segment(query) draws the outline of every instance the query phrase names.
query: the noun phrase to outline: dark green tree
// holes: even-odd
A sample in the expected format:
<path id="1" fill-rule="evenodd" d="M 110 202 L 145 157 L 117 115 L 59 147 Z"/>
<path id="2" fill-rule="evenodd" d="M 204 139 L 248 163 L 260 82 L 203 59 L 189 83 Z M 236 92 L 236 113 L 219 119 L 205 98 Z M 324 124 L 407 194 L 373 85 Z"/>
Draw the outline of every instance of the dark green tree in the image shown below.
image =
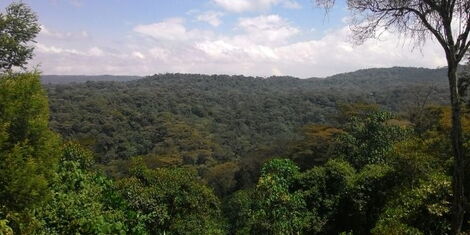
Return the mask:
<path id="1" fill-rule="evenodd" d="M 219 234 L 223 233 L 223 219 L 221 219 L 220 202 L 211 189 L 204 185 L 196 179 L 196 173 L 187 168 L 166 168 L 148 169 L 139 158 L 135 159 L 131 171 L 131 177 L 122 179 L 118 183 L 119 189 L 124 198 L 128 201 L 130 208 L 140 213 L 148 231 L 152 234 Z"/>
<path id="2" fill-rule="evenodd" d="M 306 231 L 312 234 L 322 233 L 331 234 L 342 232 L 345 226 L 338 218 L 342 216 L 341 211 L 342 206 L 348 195 L 349 190 L 353 187 L 353 179 L 356 173 L 355 169 L 346 161 L 335 159 L 331 159 L 322 166 L 317 166 L 302 173 L 298 178 L 297 188 L 301 193 L 306 201 L 308 210 L 313 214 L 316 215 L 308 225 Z"/>
<path id="3" fill-rule="evenodd" d="M 345 126 L 345 132 L 339 136 L 338 155 L 344 158 L 356 168 L 359 169 L 368 164 L 382 164 L 387 162 L 387 155 L 392 151 L 393 144 L 404 138 L 406 134 L 406 130 L 392 120 L 393 116 L 391 113 L 380 111 L 374 111 L 358 116 L 353 116 Z"/>
<path id="4" fill-rule="evenodd" d="M 448 234 L 450 230 L 451 206 L 451 181 L 450 177 L 438 172 L 432 172 L 427 179 L 421 179 L 417 186 L 410 188 L 406 187 L 399 191 L 398 195 L 388 202 L 385 206 L 375 226 L 371 232 L 374 234 Z"/>
<path id="5" fill-rule="evenodd" d="M 40 31 L 40 26 L 36 15 L 26 4 L 19 2 L 14 2 L 7 7 L 4 13 L 0 13 L 0 72 L 11 70 L 14 67 L 18 67 L 23 68 L 28 63 L 27 61 L 32 58 L 34 47 L 30 45 L 36 36 Z"/>

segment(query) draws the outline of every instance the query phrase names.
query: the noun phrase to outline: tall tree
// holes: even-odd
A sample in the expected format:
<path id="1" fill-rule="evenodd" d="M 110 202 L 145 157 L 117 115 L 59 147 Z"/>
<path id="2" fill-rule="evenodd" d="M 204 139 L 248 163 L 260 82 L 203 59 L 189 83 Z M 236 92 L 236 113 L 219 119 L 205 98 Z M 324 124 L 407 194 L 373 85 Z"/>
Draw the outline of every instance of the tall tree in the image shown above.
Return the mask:
<path id="1" fill-rule="evenodd" d="M 37 15 L 26 5 L 20 2 L 14 2 L 7 7 L 4 13 L 0 13 L 0 72 L 11 70 L 14 67 L 19 67 L 23 68 L 27 63 L 27 60 L 32 59 L 34 46 L 29 45 L 40 31 Z"/>
<path id="2" fill-rule="evenodd" d="M 445 51 L 448 69 L 448 80 L 450 92 L 450 98 L 452 109 L 452 128 L 450 137 L 452 144 L 454 158 L 453 181 L 453 209 L 452 234 L 460 233 L 464 216 L 464 155 L 463 140 L 461 120 L 462 96 L 463 89 L 457 75 L 459 65 L 470 46 L 469 34 L 470 30 L 470 1 L 466 0 L 347 0 L 348 6 L 353 11 L 353 27 L 354 37 L 359 43 L 367 39 L 376 37 L 380 31 L 389 30 L 395 30 L 400 33 L 410 36 L 415 39 L 417 43 L 421 43 L 430 38 L 436 39 Z M 317 5 L 328 8 L 334 5 L 336 0 L 316 0 Z"/>
<path id="3" fill-rule="evenodd" d="M 20 74 L 0 75 L 0 206 L 0 218 L 2 213 L 11 223 L 16 234 L 20 232 L 27 234 L 28 226 L 33 223 L 28 222 L 28 211 L 38 206 L 50 194 L 49 185 L 53 176 L 58 156 L 59 142 L 59 137 L 48 128 L 49 110 L 47 99 L 40 83 L 39 74 L 31 73 Z"/>

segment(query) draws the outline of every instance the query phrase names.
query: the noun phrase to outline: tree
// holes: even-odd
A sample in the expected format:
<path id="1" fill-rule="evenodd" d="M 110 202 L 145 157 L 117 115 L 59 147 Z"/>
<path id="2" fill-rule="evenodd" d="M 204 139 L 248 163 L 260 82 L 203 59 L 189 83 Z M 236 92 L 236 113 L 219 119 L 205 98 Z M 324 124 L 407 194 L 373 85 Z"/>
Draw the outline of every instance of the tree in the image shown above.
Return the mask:
<path id="1" fill-rule="evenodd" d="M 138 219 L 139 215 L 135 212 L 129 209 L 123 199 L 115 189 L 112 181 L 94 172 L 91 168 L 94 163 L 92 154 L 76 144 L 69 143 L 64 146 L 53 184 L 50 186 L 52 193 L 50 199 L 35 211 L 35 215 L 41 222 L 41 228 L 34 232 L 41 234 L 122 234 L 126 233 L 139 234 L 145 233 L 144 226 Z"/>
<path id="2" fill-rule="evenodd" d="M 348 0 L 348 6 L 353 12 L 353 27 L 354 37 L 359 43 L 367 39 L 376 37 L 378 32 L 391 29 L 395 29 L 400 33 L 411 36 L 419 43 L 430 37 L 436 39 L 445 51 L 448 69 L 447 73 L 450 92 L 450 98 L 452 109 L 452 122 L 451 139 L 454 158 L 453 181 L 453 209 L 452 234 L 460 234 L 464 216 L 464 206 L 465 202 L 464 193 L 464 158 L 463 137 L 461 125 L 462 87 L 457 74 L 459 65 L 470 46 L 469 34 L 470 30 L 470 1 L 465 0 L 368 0 Z M 316 0 L 317 4 L 328 9 L 334 4 L 336 0 Z"/>
<path id="3" fill-rule="evenodd" d="M 23 225 L 29 226 L 30 222 L 23 222 L 30 219 L 26 215 L 29 209 L 34 208 L 46 198 L 50 191 L 48 187 L 54 172 L 59 152 L 59 138 L 48 127 L 49 109 L 46 97 L 40 83 L 38 74 L 25 73 L 0 76 L 0 206 L 0 217 L 3 213 L 10 222 L 15 233 L 23 229 Z"/>
<path id="4" fill-rule="evenodd" d="M 306 230 L 307 233 L 312 234 L 322 233 L 325 234 L 338 234 L 343 231 L 344 227 L 342 222 L 336 218 L 340 217 L 344 213 L 341 209 L 348 192 L 352 187 L 353 183 L 353 179 L 356 173 L 355 169 L 347 162 L 339 159 L 331 159 L 322 166 L 317 166 L 302 173 L 298 178 L 297 187 L 306 201 L 308 210 L 314 215 Z"/>
<path id="5" fill-rule="evenodd" d="M 23 3 L 18 3 L 14 2 L 7 7 L 5 13 L 0 13 L 0 72 L 10 70 L 14 67 L 19 67 L 23 68 L 27 64 L 27 60 L 31 59 L 33 55 L 33 47 L 29 43 L 33 41 L 36 36 L 40 31 L 40 28 L 36 14 L 26 5 Z"/>
<path id="6" fill-rule="evenodd" d="M 299 169 L 292 160 L 284 159 L 273 159 L 265 164 L 262 169 L 262 174 L 255 188 L 253 209 L 250 214 L 250 222 L 252 233 L 259 234 L 299 234 L 307 225 L 309 221 L 309 214 L 307 210 L 305 201 L 300 192 L 292 192 L 292 187 L 296 178 L 299 174 Z"/>
<path id="7" fill-rule="evenodd" d="M 382 213 L 379 217 L 376 226 L 371 230 L 372 234 L 447 234 L 450 229 L 450 225 L 447 220 L 450 210 L 449 206 L 450 204 L 451 186 L 450 177 L 441 173 L 433 172 L 425 179 L 421 179 L 417 187 L 411 188 L 405 187 L 399 192 L 397 197 L 389 201 L 385 206 Z"/>
<path id="8" fill-rule="evenodd" d="M 329 126 L 323 125 L 311 124 L 303 127 L 303 139 L 294 143 L 291 151 L 290 158 L 298 164 L 301 169 L 309 169 L 317 165 L 321 165 L 325 163 L 328 159 L 332 157 L 332 154 L 337 146 L 336 138 L 344 132 L 337 128 Z"/>
<path id="9" fill-rule="evenodd" d="M 148 169 L 143 162 L 141 158 L 134 158 L 131 170 L 131 177 L 121 179 L 117 183 L 120 192 L 128 203 L 130 208 L 140 214 L 146 226 L 148 232 L 152 234 L 164 234 L 170 232 L 174 234 L 223 234 L 222 220 L 220 218 L 220 202 L 211 189 L 196 179 L 196 173 L 187 168 L 166 168 Z"/>
<path id="10" fill-rule="evenodd" d="M 406 129 L 399 126 L 400 123 L 393 123 L 398 121 L 393 119 L 393 117 L 391 113 L 379 111 L 375 111 L 371 112 L 365 113 L 361 115 L 351 117 L 349 122 L 344 125 L 345 132 L 339 135 L 338 139 L 340 143 L 337 148 L 337 154 L 347 160 L 353 166 L 358 170 L 368 164 L 384 164 L 387 160 L 387 156 L 392 149 L 394 143 L 398 142 L 406 136 Z"/>

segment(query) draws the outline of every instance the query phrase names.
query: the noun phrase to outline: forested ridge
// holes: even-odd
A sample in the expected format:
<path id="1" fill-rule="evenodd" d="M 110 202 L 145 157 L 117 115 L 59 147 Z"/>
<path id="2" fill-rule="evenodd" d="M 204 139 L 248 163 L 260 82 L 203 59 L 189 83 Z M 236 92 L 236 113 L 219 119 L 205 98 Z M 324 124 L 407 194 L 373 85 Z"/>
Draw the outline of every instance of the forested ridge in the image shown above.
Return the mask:
<path id="1" fill-rule="evenodd" d="M 323 79 L 299 79 L 291 77 L 281 77 L 259 78 L 239 76 L 183 74 L 166 74 L 150 76 L 139 80 L 128 82 L 89 82 L 81 84 L 53 85 L 46 85 L 51 103 L 51 126 L 65 137 L 86 140 L 104 161 L 117 158 L 127 158 L 134 155 L 152 153 L 157 141 L 152 133 L 167 120 L 179 120 L 197 130 L 206 136 L 211 135 L 211 139 L 221 147 L 219 155 L 225 159 L 243 156 L 259 147 L 277 141 L 296 139 L 299 128 L 309 123 L 326 124 L 334 124 L 334 118 L 338 105 L 357 102 L 375 103 L 390 111 L 405 113 L 423 104 L 445 104 L 447 96 L 445 76 L 445 69 L 398 68 L 372 69 L 337 75 Z"/>

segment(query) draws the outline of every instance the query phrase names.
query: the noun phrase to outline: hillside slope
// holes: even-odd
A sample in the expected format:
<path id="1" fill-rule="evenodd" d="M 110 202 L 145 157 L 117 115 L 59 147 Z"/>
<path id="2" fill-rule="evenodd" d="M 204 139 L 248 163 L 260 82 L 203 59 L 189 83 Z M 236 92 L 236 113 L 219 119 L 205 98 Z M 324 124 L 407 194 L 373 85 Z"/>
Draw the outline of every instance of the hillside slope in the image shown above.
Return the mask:
<path id="1" fill-rule="evenodd" d="M 425 103 L 445 104 L 448 97 L 443 69 L 398 68 L 372 69 L 337 75 L 323 79 L 300 79 L 289 77 L 258 78 L 241 76 L 182 74 L 162 74 L 125 82 L 93 82 L 70 84 L 55 84 L 46 86 L 50 97 L 52 116 L 51 124 L 53 128 L 67 138 L 76 139 L 91 146 L 100 156 L 102 161 L 152 153 L 161 153 L 163 149 L 180 148 L 174 144 L 185 138 L 202 138 L 209 140 L 211 147 L 209 158 L 217 160 L 244 156 L 264 146 L 272 145 L 277 141 L 296 139 L 299 128 L 310 123 L 333 124 L 338 104 L 356 102 L 376 103 L 392 111 L 405 111 L 415 109 Z M 187 146 L 192 150 L 206 147 L 196 146 Z"/>

